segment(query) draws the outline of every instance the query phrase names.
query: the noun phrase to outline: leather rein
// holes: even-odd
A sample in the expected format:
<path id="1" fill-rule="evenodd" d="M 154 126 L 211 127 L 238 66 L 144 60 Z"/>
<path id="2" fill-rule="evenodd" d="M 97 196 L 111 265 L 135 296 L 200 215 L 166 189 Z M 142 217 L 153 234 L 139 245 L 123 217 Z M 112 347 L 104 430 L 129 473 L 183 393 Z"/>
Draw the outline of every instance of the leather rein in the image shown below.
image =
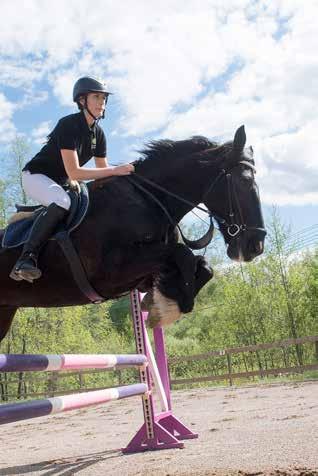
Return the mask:
<path id="1" fill-rule="evenodd" d="M 191 249 L 198 250 L 206 247 L 212 241 L 214 228 L 213 217 L 220 224 L 226 227 L 226 230 L 231 239 L 248 230 L 256 230 L 266 233 L 265 228 L 253 227 L 248 227 L 244 221 L 243 214 L 240 205 L 236 189 L 233 182 L 232 173 L 233 169 L 242 164 L 247 166 L 255 172 L 255 166 L 248 161 L 241 160 L 228 170 L 222 169 L 214 180 L 201 200 L 202 203 L 208 195 L 212 192 L 214 188 L 221 178 L 226 178 L 227 186 L 228 203 L 229 203 L 228 219 L 220 216 L 168 190 L 155 182 L 136 173 L 126 177 L 126 179 L 152 199 L 161 209 L 166 216 L 173 227 L 177 227 L 185 244 Z M 185 237 L 178 223 L 176 223 L 167 209 L 164 205 L 149 189 L 144 187 L 142 184 L 135 180 L 135 178 L 149 185 L 153 188 L 162 192 L 188 205 L 193 209 L 197 209 L 209 215 L 210 223 L 208 231 L 200 238 L 196 240 L 190 240 Z M 234 202 L 238 211 L 238 219 L 235 221 Z"/>

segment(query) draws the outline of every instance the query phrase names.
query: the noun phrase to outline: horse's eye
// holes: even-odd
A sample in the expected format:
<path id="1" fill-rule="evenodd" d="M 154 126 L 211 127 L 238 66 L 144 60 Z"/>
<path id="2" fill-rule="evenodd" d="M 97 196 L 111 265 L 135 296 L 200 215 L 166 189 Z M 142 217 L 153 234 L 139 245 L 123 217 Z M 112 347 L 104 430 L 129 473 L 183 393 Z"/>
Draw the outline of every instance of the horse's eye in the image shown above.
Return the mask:
<path id="1" fill-rule="evenodd" d="M 242 178 L 245 180 L 251 180 L 252 177 L 250 171 L 246 170 L 245 170 L 242 175 Z"/>

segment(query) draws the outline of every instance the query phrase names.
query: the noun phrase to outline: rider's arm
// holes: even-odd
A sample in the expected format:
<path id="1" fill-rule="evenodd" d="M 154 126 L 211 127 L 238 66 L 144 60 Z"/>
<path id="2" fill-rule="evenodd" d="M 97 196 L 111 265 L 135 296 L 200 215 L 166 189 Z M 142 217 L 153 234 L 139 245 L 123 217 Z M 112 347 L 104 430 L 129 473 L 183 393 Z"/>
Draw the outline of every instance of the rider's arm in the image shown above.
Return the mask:
<path id="1" fill-rule="evenodd" d="M 95 163 L 96 168 L 102 168 L 109 167 L 107 158 L 105 157 L 94 157 Z"/>
<path id="2" fill-rule="evenodd" d="M 80 167 L 77 152 L 74 150 L 65 149 L 61 149 L 61 153 L 63 161 L 64 166 L 67 174 L 70 180 L 91 180 L 103 178 L 113 176 L 123 175 L 127 175 L 134 171 L 134 167 L 130 164 L 126 164 L 119 166 L 109 166 L 97 168 Z"/>

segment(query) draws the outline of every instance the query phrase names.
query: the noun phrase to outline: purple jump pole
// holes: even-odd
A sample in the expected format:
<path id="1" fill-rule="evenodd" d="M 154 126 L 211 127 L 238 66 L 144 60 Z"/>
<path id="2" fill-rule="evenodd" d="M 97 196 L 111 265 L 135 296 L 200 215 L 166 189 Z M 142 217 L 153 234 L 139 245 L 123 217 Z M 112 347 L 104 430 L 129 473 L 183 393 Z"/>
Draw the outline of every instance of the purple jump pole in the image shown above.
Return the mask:
<path id="1" fill-rule="evenodd" d="M 147 361 L 146 355 L 126 355 L 98 354 L 94 355 L 84 354 L 75 355 L 71 354 L 53 355 L 11 354 L 0 354 L 0 371 L 5 372 L 38 371 L 46 371 L 69 370 L 96 368 L 111 369 L 123 366 L 127 367 L 144 365 Z"/>
<path id="2" fill-rule="evenodd" d="M 152 392 L 148 392 L 142 396 L 144 417 L 144 423 L 126 448 L 122 449 L 123 453 L 131 453 L 149 450 L 155 450 L 177 448 L 183 448 L 184 444 L 180 440 L 191 438 L 196 438 L 198 435 L 194 433 L 179 421 L 172 413 L 171 408 L 169 380 L 167 366 L 167 361 L 165 353 L 163 332 L 158 332 L 155 336 L 156 351 L 157 363 L 159 371 L 169 404 L 169 411 L 155 414 L 154 403 Z M 136 342 L 137 354 L 142 354 L 148 356 L 147 341 L 145 337 L 146 332 L 145 321 L 147 313 L 141 313 L 140 302 L 140 295 L 137 290 L 131 291 L 131 304 Z M 149 389 L 153 387 L 150 372 L 148 367 L 140 369 L 140 381 L 147 384 Z"/>
<path id="3" fill-rule="evenodd" d="M 46 399 L 14 404 L 6 404 L 0 406 L 0 424 L 4 424 L 32 418 L 50 415 L 100 404 L 106 402 L 144 394 L 149 390 L 146 384 L 141 383 L 132 385 L 77 394 L 55 397 Z"/>

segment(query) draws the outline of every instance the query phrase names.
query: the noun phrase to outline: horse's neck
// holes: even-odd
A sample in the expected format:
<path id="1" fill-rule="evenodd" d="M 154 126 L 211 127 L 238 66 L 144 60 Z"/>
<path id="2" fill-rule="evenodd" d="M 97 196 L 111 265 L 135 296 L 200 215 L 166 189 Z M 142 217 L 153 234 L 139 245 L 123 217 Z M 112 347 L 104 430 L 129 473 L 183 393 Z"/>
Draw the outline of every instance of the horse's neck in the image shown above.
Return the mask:
<path id="1" fill-rule="evenodd" d="M 210 177 L 210 170 L 208 173 L 198 167 L 196 169 L 192 167 L 188 169 L 184 168 L 172 176 L 150 178 L 151 180 L 168 191 L 191 203 L 196 204 L 200 202 L 204 195 L 205 191 L 213 180 L 213 176 Z M 169 193 L 160 192 L 160 200 L 168 210 L 170 214 L 176 222 L 180 221 L 193 207 L 183 201 L 169 195 Z M 156 196 L 158 195 L 158 191 L 150 186 L 147 186 L 148 190 Z"/>

